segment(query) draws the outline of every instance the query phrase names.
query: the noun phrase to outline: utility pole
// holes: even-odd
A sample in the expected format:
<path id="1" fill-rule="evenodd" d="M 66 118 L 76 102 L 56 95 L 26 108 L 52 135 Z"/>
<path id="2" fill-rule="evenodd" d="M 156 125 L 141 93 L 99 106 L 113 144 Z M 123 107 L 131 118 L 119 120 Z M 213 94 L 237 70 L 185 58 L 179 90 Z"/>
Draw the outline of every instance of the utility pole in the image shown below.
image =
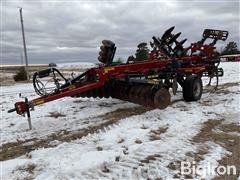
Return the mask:
<path id="1" fill-rule="evenodd" d="M 28 64 L 27 52 L 25 38 L 24 28 L 23 21 L 22 12 L 22 8 L 19 9 L 20 15 L 21 27 L 22 31 L 23 45 L 24 51 L 25 61 L 26 67 L 25 68 L 27 76 L 27 80 L 29 80 Z"/>
<path id="2" fill-rule="evenodd" d="M 20 55 L 21 61 L 21 65 L 25 64 L 24 63 L 23 58 L 23 52 L 21 52 Z"/>

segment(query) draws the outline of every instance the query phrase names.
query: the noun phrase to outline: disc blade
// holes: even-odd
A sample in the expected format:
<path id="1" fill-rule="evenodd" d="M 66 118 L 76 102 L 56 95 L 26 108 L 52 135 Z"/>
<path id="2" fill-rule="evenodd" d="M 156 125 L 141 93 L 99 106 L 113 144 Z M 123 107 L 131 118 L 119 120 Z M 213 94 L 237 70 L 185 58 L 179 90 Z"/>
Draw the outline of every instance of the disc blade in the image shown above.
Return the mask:
<path id="1" fill-rule="evenodd" d="M 169 91 L 165 88 L 162 88 L 158 90 L 155 94 L 154 99 L 154 103 L 155 107 L 160 109 L 164 109 L 170 104 L 171 100 Z"/>
<path id="2" fill-rule="evenodd" d="M 97 89 L 93 89 L 92 91 L 91 89 L 91 97 L 96 98 L 98 94 L 97 90 L 98 91 Z"/>
<path id="3" fill-rule="evenodd" d="M 148 106 L 147 103 L 146 99 L 146 95 L 149 91 L 150 89 L 145 86 L 144 86 L 142 87 L 141 88 L 141 89 L 139 93 L 139 104 L 146 106 Z"/>
<path id="4" fill-rule="evenodd" d="M 109 98 L 110 96 L 110 88 L 106 86 L 103 87 L 103 92 L 104 98 Z"/>
<path id="5" fill-rule="evenodd" d="M 187 41 L 187 40 L 188 39 L 183 39 L 183 40 L 178 43 L 182 45 Z"/>
<path id="6" fill-rule="evenodd" d="M 167 38 L 168 36 L 169 38 L 169 36 L 175 27 L 176 26 L 172 26 L 172 27 L 165 31 L 161 38 L 163 40 Z"/>
<path id="7" fill-rule="evenodd" d="M 131 88 L 129 92 L 129 101 L 134 102 L 136 89 L 138 88 L 137 85 L 135 85 L 132 87 Z"/>
<path id="8" fill-rule="evenodd" d="M 86 93 L 86 97 L 89 98 L 91 97 L 91 91 L 87 91 Z"/>
<path id="9" fill-rule="evenodd" d="M 108 40 L 104 40 L 103 39 L 102 44 L 107 47 L 111 47 L 111 46 L 115 45 L 112 41 Z"/>
<path id="10" fill-rule="evenodd" d="M 98 93 L 97 94 L 99 98 L 103 98 L 104 96 L 103 92 L 103 88 L 102 87 L 97 89 Z"/>
<path id="11" fill-rule="evenodd" d="M 168 44 L 171 44 L 176 41 L 176 40 L 181 34 L 181 32 L 180 32 L 176 34 L 172 37 L 170 39 L 168 42 Z"/>

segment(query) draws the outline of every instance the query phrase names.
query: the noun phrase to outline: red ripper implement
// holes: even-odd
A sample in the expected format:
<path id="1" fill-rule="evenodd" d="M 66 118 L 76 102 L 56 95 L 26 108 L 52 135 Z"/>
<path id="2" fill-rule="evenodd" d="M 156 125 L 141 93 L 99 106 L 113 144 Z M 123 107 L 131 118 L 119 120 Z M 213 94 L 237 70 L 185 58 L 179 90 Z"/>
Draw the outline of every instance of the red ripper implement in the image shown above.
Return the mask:
<path id="1" fill-rule="evenodd" d="M 129 56 L 127 63 L 117 63 L 113 61 L 116 49 L 115 44 L 111 41 L 107 40 L 103 40 L 98 59 L 101 63 L 98 67 L 90 69 L 76 77 L 67 80 L 56 68 L 51 68 L 33 73 L 33 85 L 36 92 L 41 97 L 29 101 L 25 97 L 25 101 L 15 103 L 15 108 L 8 111 L 9 112 L 15 111 L 21 115 L 27 114 L 31 130 L 30 111 L 36 106 L 68 96 L 75 97 L 91 97 L 108 98 L 110 97 L 132 102 L 142 105 L 162 109 L 166 108 L 170 103 L 170 95 L 169 90 L 171 87 L 174 95 L 177 91 L 178 84 L 182 87 L 184 100 L 189 101 L 196 101 L 200 99 L 202 94 L 202 82 L 201 77 L 206 76 L 210 78 L 209 85 L 213 77 L 217 78 L 216 88 L 218 84 L 218 77 L 223 76 L 223 69 L 218 67 L 220 60 L 216 51 L 215 45 L 218 40 L 226 40 L 228 36 L 228 32 L 224 31 L 209 29 L 205 29 L 201 40 L 192 44 L 184 49 L 183 45 L 187 40 L 178 41 L 177 39 L 182 33 L 172 34 L 174 26 L 164 32 L 161 38 L 152 37 L 153 41 L 150 43 L 152 50 L 145 55 L 145 58 L 139 58 L 136 52 L 136 57 Z M 145 52 L 147 43 L 139 43 L 137 52 Z M 51 87 L 47 86 L 46 80 L 52 79 Z M 206 39 L 213 39 L 211 43 L 205 44 Z"/>

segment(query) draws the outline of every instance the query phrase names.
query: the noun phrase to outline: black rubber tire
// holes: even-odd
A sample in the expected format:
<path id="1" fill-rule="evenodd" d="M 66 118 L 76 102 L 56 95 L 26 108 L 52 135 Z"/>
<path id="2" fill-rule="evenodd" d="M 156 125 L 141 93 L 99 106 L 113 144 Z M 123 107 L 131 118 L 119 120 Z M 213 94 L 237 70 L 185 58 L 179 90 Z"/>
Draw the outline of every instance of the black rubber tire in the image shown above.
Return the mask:
<path id="1" fill-rule="evenodd" d="M 192 101 L 196 101 L 200 99 L 202 95 L 203 87 L 201 77 L 200 77 L 196 75 L 191 75 L 185 78 L 187 79 L 184 80 L 183 87 L 183 96 L 184 100 L 188 102 Z"/>

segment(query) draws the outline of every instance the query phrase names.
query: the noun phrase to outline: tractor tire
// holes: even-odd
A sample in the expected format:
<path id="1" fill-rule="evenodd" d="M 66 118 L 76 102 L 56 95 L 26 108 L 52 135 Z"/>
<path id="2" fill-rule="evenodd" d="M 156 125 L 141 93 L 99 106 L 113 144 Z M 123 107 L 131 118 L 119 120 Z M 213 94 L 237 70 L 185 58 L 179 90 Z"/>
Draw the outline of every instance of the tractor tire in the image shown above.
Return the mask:
<path id="1" fill-rule="evenodd" d="M 201 77 L 200 77 L 196 75 L 192 75 L 188 76 L 184 81 L 183 86 L 183 96 L 184 100 L 188 102 L 192 101 L 196 101 L 200 99 L 202 94 L 203 88 Z"/>

